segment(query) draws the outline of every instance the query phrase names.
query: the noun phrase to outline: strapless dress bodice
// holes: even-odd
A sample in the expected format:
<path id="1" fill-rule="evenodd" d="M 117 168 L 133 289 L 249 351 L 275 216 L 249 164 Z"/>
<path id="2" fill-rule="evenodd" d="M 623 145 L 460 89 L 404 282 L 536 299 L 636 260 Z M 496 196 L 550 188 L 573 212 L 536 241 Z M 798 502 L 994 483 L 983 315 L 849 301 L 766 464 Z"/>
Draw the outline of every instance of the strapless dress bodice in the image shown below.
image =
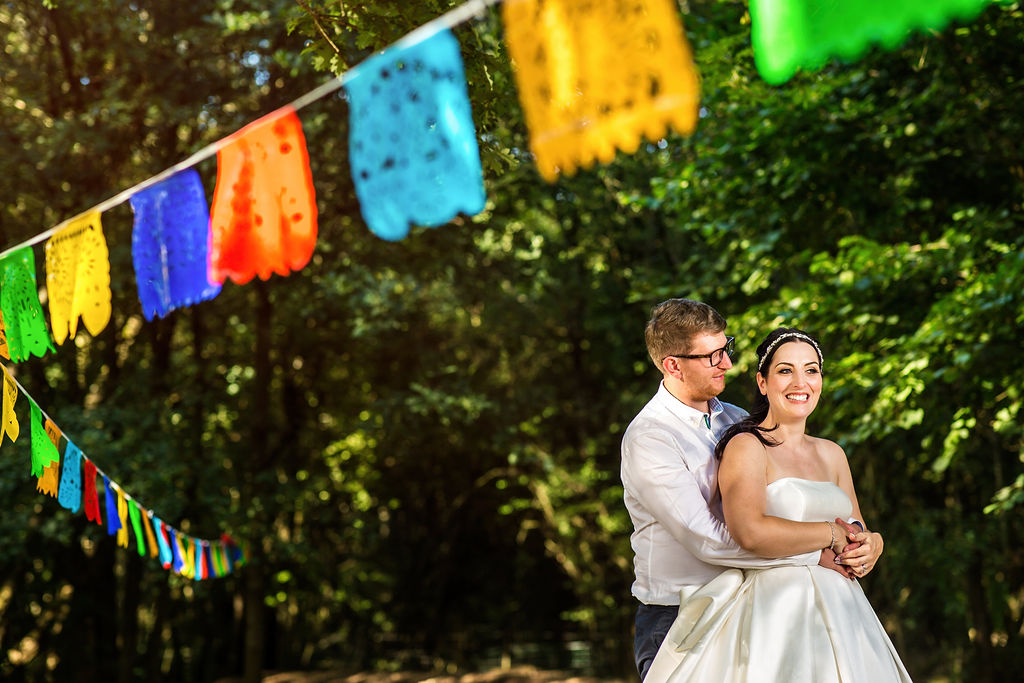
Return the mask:
<path id="1" fill-rule="evenodd" d="M 852 515 L 852 503 L 844 491 L 833 482 L 809 480 L 795 477 L 784 477 L 767 484 L 766 514 L 796 521 L 831 521 L 838 517 L 845 520 Z"/>

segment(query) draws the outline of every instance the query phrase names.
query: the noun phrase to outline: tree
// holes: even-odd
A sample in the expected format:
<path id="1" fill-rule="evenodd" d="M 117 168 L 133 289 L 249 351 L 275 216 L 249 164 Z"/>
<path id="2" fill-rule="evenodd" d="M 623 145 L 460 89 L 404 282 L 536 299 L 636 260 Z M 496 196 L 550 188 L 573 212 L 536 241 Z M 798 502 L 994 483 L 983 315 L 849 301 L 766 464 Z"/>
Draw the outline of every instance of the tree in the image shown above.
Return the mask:
<path id="1" fill-rule="evenodd" d="M 390 244 L 366 231 L 349 177 L 346 98 L 338 92 L 301 110 L 320 214 L 318 247 L 309 266 L 292 276 L 225 288 L 215 300 L 145 322 L 134 297 L 127 205 L 102 216 L 111 254 L 114 319 L 105 331 L 14 368 L 29 393 L 105 471 L 169 522 L 200 537 L 227 530 L 250 543 L 251 563 L 229 579 L 196 583 L 166 573 L 36 493 L 23 471 L 28 440 L 5 446 L 0 491 L 10 503 L 1 523 L 0 675 L 34 681 L 66 675 L 193 680 L 284 667 L 465 671 L 533 656 L 533 662 L 629 676 L 629 524 L 617 475 L 620 434 L 657 385 L 640 333 L 651 304 L 676 294 L 705 299 L 727 314 L 741 350 L 727 398 L 744 405 L 756 341 L 777 323 L 804 326 L 824 341 L 827 392 L 812 429 L 845 445 L 866 515 L 887 537 L 886 556 L 867 590 L 914 675 L 998 681 L 1019 668 L 1021 566 L 1009 545 L 1022 526 L 1019 330 L 1021 320 L 1019 99 L 1021 16 L 1017 6 L 993 7 L 974 22 L 769 87 L 754 72 L 744 3 L 688 2 L 683 16 L 702 77 L 702 119 L 693 137 L 669 136 L 604 165 L 546 185 L 534 171 L 497 8 L 457 28 L 489 194 L 486 211 Z M 3 67 L 0 237 L 12 245 L 150 176 L 345 70 L 456 4 L 437 0 L 414 3 L 82 3 L 63 0 L 53 8 L 17 1 L 0 8 L 6 60 Z M 590 642 L 590 662 L 571 661 L 564 640 Z M 197 167 L 211 191 L 215 168 L 211 159 Z"/>

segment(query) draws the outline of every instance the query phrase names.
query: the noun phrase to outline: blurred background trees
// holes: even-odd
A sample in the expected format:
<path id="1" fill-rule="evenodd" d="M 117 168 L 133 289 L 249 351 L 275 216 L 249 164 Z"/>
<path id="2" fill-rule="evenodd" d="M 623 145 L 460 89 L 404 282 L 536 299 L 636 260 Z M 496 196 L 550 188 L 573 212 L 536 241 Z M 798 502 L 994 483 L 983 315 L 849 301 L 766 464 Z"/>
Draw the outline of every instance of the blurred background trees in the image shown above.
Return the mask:
<path id="1" fill-rule="evenodd" d="M 208 680 L 263 668 L 413 669 L 461 672 L 520 662 L 631 679 L 631 553 L 618 473 L 620 433 L 658 385 L 641 340 L 650 305 L 673 295 L 707 300 L 728 316 L 740 353 L 725 399 L 748 405 L 756 342 L 774 325 L 798 325 L 820 337 L 826 356 L 826 392 L 811 429 L 845 445 L 865 514 L 887 539 L 885 560 L 865 588 L 917 680 L 1001 681 L 1024 666 L 1022 639 L 1022 435 L 1024 122 L 1024 25 L 1018 4 L 990 8 L 977 20 L 771 87 L 753 70 L 746 3 L 693 1 L 680 6 L 702 80 L 701 122 L 692 138 L 668 137 L 611 163 L 546 185 L 533 168 L 497 8 L 458 28 L 489 195 L 485 213 L 388 244 L 366 231 L 348 176 L 346 103 L 339 93 L 302 110 L 320 211 L 320 238 L 312 263 L 293 276 L 226 288 L 215 300 L 145 323 L 135 294 L 127 203 L 102 216 L 111 255 L 114 318 L 106 330 L 12 369 L 39 404 L 104 470 L 164 519 L 201 538 L 227 531 L 251 544 L 251 564 L 229 579 L 190 582 L 117 547 L 106 532 L 37 493 L 28 471 L 28 435 L 0 447 L 0 675 L 6 680 Z M 0 3 L 0 140 L 0 234 L 5 249 L 135 184 L 348 68 L 454 5 L 446 0 L 364 2 L 34 2 Z M 197 167 L 211 193 L 216 167 L 211 159 Z"/>

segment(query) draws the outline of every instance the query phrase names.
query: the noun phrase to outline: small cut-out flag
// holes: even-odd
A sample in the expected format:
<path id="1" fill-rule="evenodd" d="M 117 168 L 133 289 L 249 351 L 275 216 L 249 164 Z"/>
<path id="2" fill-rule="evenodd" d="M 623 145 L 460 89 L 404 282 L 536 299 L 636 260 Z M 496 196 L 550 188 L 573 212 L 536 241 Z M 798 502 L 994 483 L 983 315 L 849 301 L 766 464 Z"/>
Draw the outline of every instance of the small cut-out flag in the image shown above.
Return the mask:
<path id="1" fill-rule="evenodd" d="M 105 474 L 103 477 L 105 489 L 106 510 L 107 520 L 107 534 L 112 535 L 117 534 L 122 527 L 118 511 L 117 498 L 108 477 Z"/>
<path id="2" fill-rule="evenodd" d="M 697 124 L 699 84 L 689 45 L 682 30 L 677 3 L 671 0 L 504 0 L 503 9 L 506 43 L 514 64 L 520 98 L 530 135 L 530 145 L 541 176 L 550 182 L 560 173 L 573 174 L 577 167 L 588 167 L 598 160 L 605 164 L 613 159 L 617 148 L 630 154 L 637 149 L 642 136 L 653 141 L 664 137 L 670 124 L 678 133 L 691 134 Z"/>
<path id="3" fill-rule="evenodd" d="M 764 80 L 773 84 L 785 83 L 799 68 L 816 69 L 831 57 L 838 57 L 847 61 L 856 59 L 873 44 L 879 44 L 886 49 L 896 48 L 913 30 L 940 30 L 954 19 L 971 20 L 993 0 L 750 0 L 751 36 L 756 67 Z"/>
<path id="4" fill-rule="evenodd" d="M 37 491 L 45 495 L 56 497 L 58 493 L 59 485 L 59 468 L 60 466 L 58 461 L 54 461 L 45 468 L 42 475 L 37 481 Z"/>
<path id="5" fill-rule="evenodd" d="M 3 322 L 2 309 L 0 309 L 0 357 L 10 360 L 10 353 L 8 348 L 6 328 Z"/>
<path id="6" fill-rule="evenodd" d="M 139 297 L 146 320 L 151 320 L 156 316 L 162 317 L 172 310 L 214 298 L 220 291 L 221 285 L 209 281 L 210 218 L 202 183 L 195 169 L 186 169 L 153 186 L 133 195 L 130 200 L 135 215 L 132 236 L 132 254 Z"/>
<path id="7" fill-rule="evenodd" d="M 315 247 L 317 232 L 317 207 L 305 140 L 300 120 L 291 108 L 285 107 L 256 121 L 230 136 L 227 144 L 217 154 L 218 163 L 217 178 L 211 213 L 212 242 L 210 276 L 212 282 L 222 283 L 229 277 L 237 284 L 245 284 L 255 276 L 266 281 L 272 274 L 286 275 L 305 266 Z"/>
<path id="8" fill-rule="evenodd" d="M 124 548 L 129 548 L 129 534 L 128 530 L 129 516 L 129 509 L 124 491 L 119 488 L 117 490 L 117 513 L 119 520 L 119 528 L 117 534 L 117 545 Z"/>
<path id="9" fill-rule="evenodd" d="M 431 227 L 443 225 L 462 212 L 472 216 L 483 210 L 486 200 L 478 148 L 459 45 L 450 31 L 444 30 L 407 47 L 396 46 L 371 57 L 355 68 L 345 86 L 350 102 L 350 155 L 351 173 L 363 217 L 372 233 L 390 241 L 406 237 L 411 223 Z"/>
<path id="10" fill-rule="evenodd" d="M 26 247 L 4 257 L 0 262 L 0 303 L 7 335 L 8 349 L 12 362 L 19 362 L 27 359 L 32 355 L 42 357 L 48 351 L 54 350 L 38 296 L 34 256 L 31 247 Z"/>
<path id="11" fill-rule="evenodd" d="M 93 212 L 70 222 L 46 242 L 47 289 L 52 330 L 55 341 L 59 344 L 76 335 L 79 316 L 89 333 L 96 336 L 105 328 L 111 316 L 110 266 L 108 249 L 102 230 L 99 212 Z"/>
<path id="12" fill-rule="evenodd" d="M 184 568 L 184 560 L 181 543 L 179 539 L 178 535 L 174 529 L 170 527 L 165 527 L 168 533 L 169 543 L 172 553 L 172 568 L 176 573 L 181 574 Z"/>
<path id="13" fill-rule="evenodd" d="M 145 531 L 149 555 L 153 558 L 159 558 L 159 547 L 156 538 L 153 526 L 153 520 L 151 511 L 142 509 L 142 514 L 141 523 Z"/>
<path id="14" fill-rule="evenodd" d="M 54 462 L 59 461 L 59 454 L 53 441 L 43 425 L 42 414 L 40 409 L 34 401 L 30 401 L 31 439 L 31 476 L 43 477 L 46 469 Z"/>
<path id="15" fill-rule="evenodd" d="M 137 544 L 137 552 L 139 556 L 145 556 L 147 551 L 145 540 L 145 536 L 142 528 L 141 511 L 133 499 L 128 501 L 128 510 L 130 521 Z"/>
<path id="16" fill-rule="evenodd" d="M 81 450 L 69 439 L 65 447 L 63 466 L 60 479 L 60 486 L 58 496 L 58 501 L 61 506 L 73 512 L 78 512 L 82 502 L 82 479 Z"/>
<path id="17" fill-rule="evenodd" d="M 89 521 L 93 521 L 102 526 L 103 522 L 102 520 L 96 487 L 97 468 L 89 459 L 83 458 L 84 462 L 83 467 L 83 503 L 86 517 Z"/>
<path id="18" fill-rule="evenodd" d="M 20 426 L 15 411 L 15 406 L 19 391 L 16 383 L 7 370 L 5 366 L 0 366 L 3 374 L 3 382 L 2 417 L 0 417 L 0 445 L 5 433 L 13 443 L 20 434 Z"/>
<path id="19" fill-rule="evenodd" d="M 159 518 L 154 516 L 153 520 L 156 531 L 157 539 L 159 550 L 159 559 L 163 568 L 167 569 L 171 568 L 173 561 L 173 556 L 170 543 L 168 539 L 168 532 L 163 522 Z"/>

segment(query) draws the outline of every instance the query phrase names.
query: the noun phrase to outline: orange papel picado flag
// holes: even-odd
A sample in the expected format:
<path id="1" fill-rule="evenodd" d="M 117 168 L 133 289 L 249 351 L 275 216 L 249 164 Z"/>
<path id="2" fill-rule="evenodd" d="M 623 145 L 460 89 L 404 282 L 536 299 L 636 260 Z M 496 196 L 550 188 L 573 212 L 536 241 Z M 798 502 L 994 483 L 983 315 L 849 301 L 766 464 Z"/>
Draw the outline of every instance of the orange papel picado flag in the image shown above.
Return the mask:
<path id="1" fill-rule="evenodd" d="M 37 480 L 37 490 L 42 493 L 57 498 L 59 490 L 59 443 L 62 435 L 60 429 L 50 419 L 46 419 L 44 423 L 44 429 L 47 436 L 53 445 L 54 449 L 53 453 L 56 457 L 46 466 L 41 477 Z"/>
<path id="2" fill-rule="evenodd" d="M 596 160 L 606 163 L 613 159 L 616 149 L 632 154 L 643 136 L 656 141 L 664 136 L 669 125 L 684 134 L 690 134 L 696 127 L 699 95 L 698 78 L 678 14 L 677 3 L 667 0 L 504 0 L 503 14 L 507 46 L 514 63 L 519 94 L 530 135 L 530 144 L 540 174 L 550 182 L 560 173 L 571 174 L 579 167 L 588 167 Z"/>
<path id="3" fill-rule="evenodd" d="M 317 233 L 317 209 L 307 150 L 300 120 L 291 107 L 285 107 L 250 124 L 228 138 L 229 143 L 218 152 L 217 180 L 210 215 L 211 235 L 210 282 L 222 283 L 229 277 L 237 284 L 246 284 L 254 275 L 266 281 L 272 273 L 286 275 L 305 266 L 314 251 Z"/>

